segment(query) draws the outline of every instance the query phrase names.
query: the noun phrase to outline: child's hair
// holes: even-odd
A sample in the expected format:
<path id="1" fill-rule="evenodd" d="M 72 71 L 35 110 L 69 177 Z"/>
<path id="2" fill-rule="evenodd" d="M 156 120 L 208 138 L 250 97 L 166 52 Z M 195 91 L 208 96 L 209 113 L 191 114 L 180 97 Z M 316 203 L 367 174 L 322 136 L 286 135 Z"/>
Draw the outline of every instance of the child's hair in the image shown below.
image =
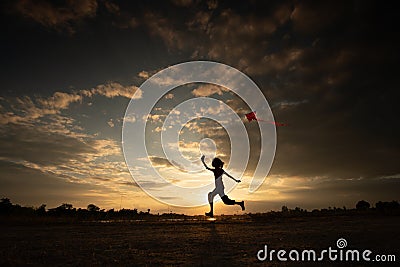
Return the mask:
<path id="1" fill-rule="evenodd" d="M 215 168 L 222 168 L 224 164 L 224 163 L 221 159 L 217 158 L 214 158 L 212 162 L 212 166 Z"/>

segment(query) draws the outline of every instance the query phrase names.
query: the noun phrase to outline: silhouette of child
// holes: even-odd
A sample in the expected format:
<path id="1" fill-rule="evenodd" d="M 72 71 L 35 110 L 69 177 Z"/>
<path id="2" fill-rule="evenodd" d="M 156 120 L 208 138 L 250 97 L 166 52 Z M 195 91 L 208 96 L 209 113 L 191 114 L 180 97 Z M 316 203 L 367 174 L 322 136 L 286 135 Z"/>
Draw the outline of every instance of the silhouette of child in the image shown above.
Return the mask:
<path id="1" fill-rule="evenodd" d="M 214 173 L 215 181 L 215 189 L 211 192 L 208 195 L 208 199 L 210 206 L 210 212 L 206 212 L 205 215 L 208 216 L 213 217 L 213 201 L 214 197 L 218 194 L 221 198 L 224 204 L 229 205 L 238 205 L 243 209 L 241 210 L 245 210 L 244 201 L 238 202 L 229 198 L 224 192 L 224 185 L 222 179 L 222 175 L 224 174 L 238 183 L 242 181 L 236 179 L 223 170 L 222 166 L 223 168 L 224 163 L 221 159 L 217 158 L 214 158 L 212 162 L 212 167 L 213 165 L 214 169 L 209 168 L 204 161 L 205 157 L 204 154 L 201 158 L 201 160 L 206 169 L 211 171 Z"/>

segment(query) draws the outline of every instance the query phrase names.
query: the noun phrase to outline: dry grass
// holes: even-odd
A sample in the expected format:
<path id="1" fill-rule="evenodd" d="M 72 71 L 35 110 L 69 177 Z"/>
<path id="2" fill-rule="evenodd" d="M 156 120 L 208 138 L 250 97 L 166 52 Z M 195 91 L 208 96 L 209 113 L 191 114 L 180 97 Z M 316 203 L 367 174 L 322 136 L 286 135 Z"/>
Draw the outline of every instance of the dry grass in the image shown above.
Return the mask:
<path id="1" fill-rule="evenodd" d="M 49 222 L 32 224 L 27 222 L 16 225 L 4 222 L 1 223 L 0 266 L 19 265 L 105 265 L 174 266 L 179 265 L 190 266 L 194 265 L 217 266 L 251 266 L 259 264 L 255 254 L 266 244 L 271 248 L 280 249 L 325 249 L 330 246 L 335 247 L 337 238 L 344 237 L 348 242 L 348 247 L 361 250 L 370 249 L 375 253 L 398 254 L 400 235 L 399 227 L 400 223 L 400 216 L 381 217 L 359 216 L 330 216 L 332 217 L 284 218 L 256 222 L 249 220 L 239 221 L 219 220 L 215 222 L 201 221 L 163 222 L 67 223 L 53 223 Z M 294 264 L 274 261 L 269 266 L 285 266 Z M 356 266 L 364 266 L 364 262 L 349 264 Z M 304 266 L 310 265 L 309 261 Z"/>

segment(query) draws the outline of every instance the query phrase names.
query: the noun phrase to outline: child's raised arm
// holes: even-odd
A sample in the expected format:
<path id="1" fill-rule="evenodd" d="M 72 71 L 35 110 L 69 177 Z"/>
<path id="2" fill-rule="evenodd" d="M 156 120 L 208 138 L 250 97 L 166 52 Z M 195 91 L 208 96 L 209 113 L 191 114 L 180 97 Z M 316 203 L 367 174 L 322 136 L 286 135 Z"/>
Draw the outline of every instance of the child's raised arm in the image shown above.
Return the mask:
<path id="1" fill-rule="evenodd" d="M 204 154 L 203 156 L 202 154 L 201 160 L 203 164 L 207 170 L 213 170 L 207 166 L 204 160 L 205 158 Z"/>
<path id="2" fill-rule="evenodd" d="M 232 179 L 236 182 L 238 183 L 242 181 L 237 179 L 236 179 L 226 172 L 224 170 L 224 174 L 228 176 L 228 177 Z"/>

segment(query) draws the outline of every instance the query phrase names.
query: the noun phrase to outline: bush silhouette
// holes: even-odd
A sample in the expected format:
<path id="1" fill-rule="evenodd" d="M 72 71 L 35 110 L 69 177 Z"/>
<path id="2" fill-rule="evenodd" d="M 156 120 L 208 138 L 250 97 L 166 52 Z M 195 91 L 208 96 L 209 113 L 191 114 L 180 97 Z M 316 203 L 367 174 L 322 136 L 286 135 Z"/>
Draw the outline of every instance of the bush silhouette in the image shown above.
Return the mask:
<path id="1" fill-rule="evenodd" d="M 91 212 L 96 212 L 100 210 L 101 209 L 97 206 L 93 204 L 89 204 L 87 207 L 87 210 Z"/>
<path id="2" fill-rule="evenodd" d="M 366 210 L 370 208 L 370 203 L 366 202 L 368 201 L 362 200 L 360 201 L 356 204 L 356 209 L 359 210 Z"/>

